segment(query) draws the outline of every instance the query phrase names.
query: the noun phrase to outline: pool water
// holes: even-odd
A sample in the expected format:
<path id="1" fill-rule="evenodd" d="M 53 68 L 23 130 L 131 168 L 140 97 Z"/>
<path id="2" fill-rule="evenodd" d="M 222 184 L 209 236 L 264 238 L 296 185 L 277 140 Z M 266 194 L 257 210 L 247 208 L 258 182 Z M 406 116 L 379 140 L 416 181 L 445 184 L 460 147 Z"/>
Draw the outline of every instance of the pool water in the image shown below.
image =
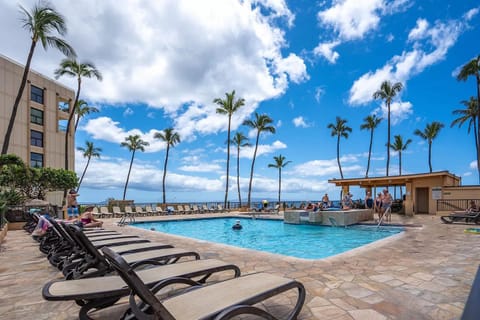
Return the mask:
<path id="1" fill-rule="evenodd" d="M 309 259 L 319 259 L 335 255 L 373 242 L 393 235 L 402 232 L 403 228 L 378 228 L 374 226 L 351 226 L 347 228 L 322 226 L 285 224 L 279 220 L 275 220 L 239 218 L 210 218 L 208 219 L 196 219 L 154 222 L 140 222 L 131 225 L 135 227 L 172 234 L 245 248 L 300 258 Z M 232 227 L 238 219 L 243 227 L 239 230 L 233 230 Z"/>

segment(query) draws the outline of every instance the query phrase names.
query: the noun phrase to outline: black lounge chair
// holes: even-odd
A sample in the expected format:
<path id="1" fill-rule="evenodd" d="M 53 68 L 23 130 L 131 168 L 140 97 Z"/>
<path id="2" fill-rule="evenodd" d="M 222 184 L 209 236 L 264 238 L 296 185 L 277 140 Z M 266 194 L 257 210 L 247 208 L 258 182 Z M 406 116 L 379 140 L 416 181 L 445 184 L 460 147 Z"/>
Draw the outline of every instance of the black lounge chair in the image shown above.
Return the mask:
<path id="1" fill-rule="evenodd" d="M 298 296 L 294 309 L 288 314 L 287 319 L 296 319 L 305 301 L 305 289 L 301 282 L 267 273 L 256 273 L 202 287 L 198 282 L 189 279 L 180 277 L 170 278 L 159 282 L 151 289 L 144 283 L 139 275 L 125 261 L 122 257 L 106 247 L 101 250 L 133 292 L 130 295 L 130 308 L 124 316 L 126 318 L 134 317 L 138 319 L 164 319 L 168 320 L 179 319 L 214 319 L 218 320 L 230 318 L 237 315 L 247 314 L 256 315 L 268 319 L 277 319 L 271 314 L 264 310 L 254 306 L 256 304 L 277 295 L 294 289 L 298 290 Z M 171 284 L 182 284 L 192 286 L 182 293 L 160 301 L 155 295 L 159 289 Z M 140 305 L 135 301 L 136 295 L 140 300 Z"/>
<path id="2" fill-rule="evenodd" d="M 99 251 L 94 242 L 90 241 L 77 226 L 72 225 L 64 226 L 85 252 L 85 257 L 79 262 L 75 262 L 73 266 L 67 270 L 63 270 L 66 279 L 76 279 L 101 276 L 111 272 L 113 269 L 111 265 Z M 175 248 L 162 248 L 152 250 L 128 253 L 123 256 L 127 264 L 147 264 L 162 265 L 175 263 L 184 257 L 192 257 L 197 260 L 201 258 L 197 252 Z M 116 252 L 112 247 L 111 252 Z"/>
<path id="3" fill-rule="evenodd" d="M 456 222 L 460 222 L 467 223 L 472 222 L 476 224 L 480 224 L 480 211 L 478 212 L 466 213 L 454 213 L 447 216 L 441 216 L 441 220 L 445 223 L 450 224 Z"/>
<path id="4" fill-rule="evenodd" d="M 107 276 L 103 277 L 74 280 L 54 280 L 49 282 L 44 285 L 42 292 L 44 299 L 51 301 L 68 301 L 75 300 L 81 307 L 79 314 L 79 319 L 89 319 L 88 312 L 93 309 L 99 309 L 111 306 L 121 298 L 130 294 L 130 290 L 120 276 Z M 233 271 L 235 277 L 240 277 L 240 270 L 237 266 L 213 259 L 206 259 L 204 260 L 196 260 L 146 269 L 136 272 L 140 278 L 148 287 L 152 287 L 157 283 L 173 277 L 192 278 L 200 278 L 197 282 L 204 284 L 212 274 L 217 273 Z M 130 268 L 135 268 L 135 266 L 130 266 Z"/>

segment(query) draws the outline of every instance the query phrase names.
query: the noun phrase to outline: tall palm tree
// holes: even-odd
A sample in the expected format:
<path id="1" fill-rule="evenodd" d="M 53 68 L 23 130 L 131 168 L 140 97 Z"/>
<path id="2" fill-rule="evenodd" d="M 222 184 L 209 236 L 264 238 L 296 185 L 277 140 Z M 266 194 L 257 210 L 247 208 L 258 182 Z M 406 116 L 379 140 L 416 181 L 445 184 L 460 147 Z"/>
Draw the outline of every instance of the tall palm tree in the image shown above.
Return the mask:
<path id="1" fill-rule="evenodd" d="M 220 98 L 215 98 L 213 102 L 219 106 L 216 110 L 216 113 L 220 114 L 224 114 L 228 116 L 227 143 L 227 153 L 226 176 L 225 198 L 224 201 L 224 208 L 227 208 L 228 195 L 229 183 L 229 171 L 230 151 L 230 147 L 231 121 L 231 117 L 239 108 L 245 104 L 245 100 L 242 98 L 235 100 L 235 89 L 230 93 L 225 93 L 225 99 L 223 100 Z"/>
<path id="2" fill-rule="evenodd" d="M 412 141 L 411 139 L 407 139 L 404 143 L 402 136 L 401 138 L 401 135 L 395 135 L 394 138 L 394 142 L 391 146 L 392 150 L 398 152 L 399 158 L 399 175 L 402 175 L 402 152 L 406 150 L 408 146 Z"/>
<path id="3" fill-rule="evenodd" d="M 231 142 L 231 143 L 237 147 L 237 186 L 239 203 L 239 207 L 243 206 L 242 205 L 240 187 L 240 183 L 239 179 L 240 175 L 240 148 L 252 145 L 248 142 L 248 138 L 241 132 L 236 132 Z"/>
<path id="4" fill-rule="evenodd" d="M 337 122 L 328 124 L 327 128 L 332 130 L 331 131 L 331 136 L 337 136 L 337 162 L 339 169 L 341 178 L 343 179 L 343 174 L 340 162 L 340 138 L 343 137 L 346 139 L 348 138 L 350 132 L 352 132 L 352 128 L 351 128 L 346 125 L 347 121 L 346 119 L 341 119 L 341 118 L 337 116 L 335 121 Z"/>
<path id="5" fill-rule="evenodd" d="M 365 121 L 364 122 L 360 127 L 361 130 L 370 130 L 370 135 L 369 152 L 367 166 L 366 174 L 365 177 L 368 177 L 368 171 L 369 173 L 371 154 L 372 150 L 373 140 L 374 129 L 376 129 L 381 122 L 383 118 L 377 118 L 375 114 L 371 115 L 370 115 L 363 119 Z"/>
<path id="6" fill-rule="evenodd" d="M 463 66 L 457 76 L 457 80 L 462 81 L 466 81 L 470 76 L 474 76 L 476 78 L 477 90 L 477 108 L 480 108 L 480 54 L 478 56 L 472 59 Z M 477 150 L 476 148 L 477 154 L 477 168 L 479 175 L 479 182 L 480 180 L 480 112 L 477 112 L 477 117 L 476 124 L 478 125 L 475 131 L 476 142 Z"/>
<path id="7" fill-rule="evenodd" d="M 391 127 L 391 103 L 393 98 L 403 89 L 403 85 L 399 82 L 393 84 L 389 81 L 384 81 L 381 85 L 380 89 L 373 94 L 373 99 L 380 99 L 384 100 L 387 106 L 387 116 L 388 122 L 387 127 L 388 125 L 387 136 L 387 155 L 386 172 L 386 176 L 389 176 L 390 151 L 390 139 L 391 133 L 390 135 Z"/>
<path id="8" fill-rule="evenodd" d="M 479 138 L 480 138 L 477 134 L 477 126 L 479 125 L 478 120 L 479 110 L 479 106 L 478 102 L 474 97 L 470 97 L 470 99 L 461 101 L 461 103 L 467 108 L 463 109 L 455 109 L 452 113 L 460 116 L 453 121 L 452 120 L 451 127 L 457 125 L 460 127 L 467 121 L 469 121 L 468 130 L 468 134 L 470 134 L 471 129 L 473 125 L 474 136 L 477 155 L 479 154 L 480 147 L 479 142 Z M 480 157 L 477 156 L 477 168 L 479 176 L 479 182 L 480 180 Z"/>
<path id="9" fill-rule="evenodd" d="M 23 14 L 21 19 L 24 28 L 29 31 L 31 38 L 31 43 L 27 61 L 25 65 L 21 82 L 13 106 L 8 126 L 5 135 L 1 154 L 3 155 L 7 153 L 12 132 L 21 99 L 26 85 L 32 59 L 37 43 L 39 40 L 45 50 L 49 47 L 53 47 L 57 49 L 67 56 L 71 57 L 75 56 L 75 50 L 63 40 L 55 36 L 55 32 L 62 36 L 67 33 L 67 29 L 64 17 L 47 3 L 41 1 L 32 8 L 31 12 L 27 11 L 24 7 L 20 6 L 20 12 Z"/>
<path id="10" fill-rule="evenodd" d="M 159 139 L 165 142 L 166 144 L 166 155 L 164 165 L 162 185 L 163 187 L 163 204 L 166 204 L 166 195 L 165 190 L 166 190 L 165 186 L 167 167 L 168 160 L 170 147 L 173 147 L 181 141 L 180 136 L 176 131 L 175 133 L 173 128 L 168 128 L 161 132 L 156 132 L 154 136 L 155 139 Z"/>
<path id="11" fill-rule="evenodd" d="M 278 157 L 276 156 L 273 157 L 275 161 L 275 163 L 273 164 L 268 164 L 268 167 L 271 168 L 277 168 L 279 173 L 278 194 L 278 203 L 280 206 L 281 202 L 281 176 L 282 168 L 283 168 L 290 163 L 292 162 L 290 161 L 285 161 L 286 158 L 280 154 Z"/>
<path id="12" fill-rule="evenodd" d="M 76 132 L 80 119 L 91 113 L 96 113 L 100 111 L 98 109 L 94 107 L 90 107 L 86 101 L 82 99 L 80 99 L 77 103 L 75 109 L 76 119 L 75 121 L 74 132 Z"/>
<path id="13" fill-rule="evenodd" d="M 136 151 L 138 150 L 143 152 L 145 150 L 145 146 L 149 146 L 149 143 L 141 139 L 139 135 L 131 135 L 127 137 L 126 137 L 124 142 L 122 142 L 120 146 L 128 148 L 128 150 L 132 152 L 132 155 L 129 168 L 127 177 L 124 189 L 123 198 L 123 200 L 125 200 L 128 183 L 134 158 Z"/>
<path id="14" fill-rule="evenodd" d="M 89 165 L 91 158 L 100 158 L 100 152 L 103 150 L 100 148 L 98 148 L 94 146 L 93 142 L 87 141 L 85 142 L 86 146 L 85 148 L 81 147 L 77 147 L 77 150 L 83 152 L 83 158 L 87 158 L 87 162 L 82 174 L 80 180 L 78 184 L 77 192 L 79 190 L 85 174 Z"/>
<path id="15" fill-rule="evenodd" d="M 94 64 L 90 62 L 83 62 L 79 63 L 75 58 L 67 58 L 62 60 L 59 67 L 54 72 L 56 79 L 64 75 L 72 76 L 77 78 L 77 90 L 74 103 L 72 108 L 69 112 L 69 116 L 66 129 L 65 138 L 65 169 L 68 170 L 68 140 L 72 120 L 76 111 L 76 108 L 78 104 L 81 88 L 82 77 L 91 78 L 93 77 L 101 81 L 102 77 L 101 73 L 96 68 Z"/>
<path id="16" fill-rule="evenodd" d="M 256 142 L 251 167 L 247 204 L 249 208 L 251 204 L 251 193 L 253 176 L 254 168 L 258 146 L 260 134 L 264 132 L 276 133 L 275 127 L 271 125 L 273 121 L 268 115 L 264 114 L 260 115 L 256 111 L 254 120 L 248 119 L 243 122 L 243 124 L 253 129 L 257 130 L 256 138 Z"/>
<path id="17" fill-rule="evenodd" d="M 434 121 L 433 123 L 427 124 L 423 132 L 418 129 L 414 130 L 414 134 L 422 138 L 423 139 L 428 141 L 429 147 L 429 151 L 428 158 L 430 174 L 432 171 L 431 157 L 432 141 L 436 138 L 440 131 L 444 126 L 442 123 Z"/>

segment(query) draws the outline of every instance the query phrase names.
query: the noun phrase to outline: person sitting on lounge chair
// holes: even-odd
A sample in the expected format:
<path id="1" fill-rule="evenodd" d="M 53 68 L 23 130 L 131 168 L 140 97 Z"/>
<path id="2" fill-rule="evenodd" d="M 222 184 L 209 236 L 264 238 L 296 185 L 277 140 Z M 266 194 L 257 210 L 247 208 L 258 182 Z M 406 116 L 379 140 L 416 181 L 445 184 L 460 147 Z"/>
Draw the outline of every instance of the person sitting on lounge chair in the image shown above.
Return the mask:
<path id="1" fill-rule="evenodd" d="M 82 215 L 80 220 L 85 228 L 94 227 L 102 227 L 104 221 L 96 220 L 93 215 L 93 210 L 94 206 L 88 206 L 85 210 L 85 211 Z"/>
<path id="2" fill-rule="evenodd" d="M 474 200 L 472 200 L 470 201 L 470 205 L 466 210 L 466 212 L 470 214 L 475 214 L 480 211 L 479 207 L 476 204 Z"/>

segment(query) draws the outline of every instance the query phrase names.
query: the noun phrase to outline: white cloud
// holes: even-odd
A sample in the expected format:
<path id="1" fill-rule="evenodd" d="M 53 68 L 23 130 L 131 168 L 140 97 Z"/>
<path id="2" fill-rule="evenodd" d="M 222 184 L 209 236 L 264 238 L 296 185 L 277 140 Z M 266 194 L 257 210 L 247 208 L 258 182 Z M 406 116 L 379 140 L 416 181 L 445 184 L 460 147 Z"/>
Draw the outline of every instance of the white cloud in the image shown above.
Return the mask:
<path id="1" fill-rule="evenodd" d="M 444 59 L 450 47 L 454 45 L 460 35 L 467 26 L 463 21 L 454 21 L 442 22 L 438 21 L 431 27 L 425 19 L 418 19 L 416 26 L 409 32 L 409 40 L 412 44 L 412 49 L 409 51 L 403 51 L 401 55 L 396 55 L 382 67 L 372 72 L 368 72 L 355 81 L 350 90 L 349 103 L 353 105 L 361 105 L 366 104 L 373 100 L 373 93 L 379 89 L 382 82 L 386 80 L 393 82 L 400 82 L 404 84 L 413 76 L 420 73 L 426 68 Z"/>
<path id="2" fill-rule="evenodd" d="M 398 124 L 402 121 L 406 119 L 413 114 L 413 105 L 409 102 L 392 102 L 390 108 L 391 124 L 394 125 Z M 374 112 L 385 119 L 387 119 L 388 115 L 388 110 L 387 105 L 383 104 L 378 108 Z"/>
<path id="3" fill-rule="evenodd" d="M 339 57 L 339 53 L 333 50 L 334 48 L 340 44 L 340 41 L 335 41 L 331 42 L 320 43 L 314 48 L 313 52 L 315 55 L 319 55 L 324 57 L 326 59 L 331 63 L 334 64 Z"/>
<path id="4" fill-rule="evenodd" d="M 428 27 L 429 27 L 429 24 L 427 20 L 423 19 L 417 19 L 416 25 L 414 29 L 411 30 L 408 36 L 408 38 L 410 41 L 414 40 L 418 40 L 424 38 L 425 35 Z"/>
<path id="5" fill-rule="evenodd" d="M 320 103 L 321 98 L 325 93 L 325 89 L 322 87 L 316 87 L 315 90 L 315 100 L 318 102 L 316 103 Z"/>
<path id="6" fill-rule="evenodd" d="M 340 55 L 339 52 L 332 50 L 343 42 L 363 39 L 368 33 L 377 29 L 382 16 L 389 15 L 402 11 L 411 5 L 411 0 L 395 0 L 390 2 L 383 0 L 338 0 L 333 2 L 332 6 L 318 13 L 318 18 L 323 27 L 332 29 L 335 32 L 332 40 L 320 42 L 313 51 L 315 55 L 323 57 L 333 64 L 336 62 Z"/>
<path id="7" fill-rule="evenodd" d="M 115 104 L 144 103 L 153 108 L 162 108 L 174 119 L 181 118 L 188 126 L 182 127 L 182 135 L 194 140 L 196 135 L 226 129 L 226 120 L 217 124 L 212 100 L 234 89 L 248 102 L 242 117 L 248 117 L 261 102 L 284 94 L 291 82 L 298 83 L 309 79 L 305 64 L 301 57 L 289 51 L 283 28 L 293 27 L 294 17 L 284 0 L 260 0 L 256 1 L 214 0 L 199 2 L 184 0 L 169 0 L 139 3 L 135 1 L 123 3 L 120 7 L 114 0 L 97 1 L 91 0 L 80 1 L 67 0 L 54 3 L 56 9 L 66 17 L 69 30 L 66 40 L 76 49 L 80 60 L 87 56 L 103 74 L 103 82 L 87 79 L 82 84 L 82 96 L 91 101 Z M 0 30 L 0 38 L 16 39 L 4 54 L 18 61 L 23 61 L 30 40 L 18 22 L 17 7 L 1 2 L 0 9 L 5 27 Z M 31 68 L 51 77 L 61 57 L 55 50 L 49 50 L 48 54 L 38 49 Z M 62 78 L 61 82 L 75 88 L 75 78 Z M 32 6 L 35 0 L 26 0 L 25 8 Z M 194 119 L 198 124 L 191 124 Z"/>
<path id="8" fill-rule="evenodd" d="M 277 151 L 278 150 L 286 149 L 287 145 L 279 140 L 275 140 L 271 145 L 265 145 L 259 144 L 258 146 L 257 153 L 257 157 L 264 155 L 270 154 Z M 244 158 L 253 159 L 254 150 L 256 145 L 252 142 L 252 146 L 242 148 L 241 155 L 240 153 L 241 158 Z"/>
<path id="9" fill-rule="evenodd" d="M 464 18 L 469 21 L 479 13 L 480 9 L 477 7 L 478 8 L 474 8 L 470 10 L 466 13 L 464 14 Z"/>
<path id="10" fill-rule="evenodd" d="M 128 107 L 128 109 L 127 107 L 123 113 L 123 116 L 126 117 L 127 117 L 134 114 L 134 112 L 132 108 Z"/>
<path id="11" fill-rule="evenodd" d="M 298 127 L 307 128 L 311 125 L 307 124 L 307 123 L 303 117 L 304 116 L 301 116 L 294 118 L 292 121 L 295 127 Z"/>
<path id="12" fill-rule="evenodd" d="M 469 168 L 471 169 L 475 169 L 476 171 L 477 167 L 477 161 L 473 161 L 469 164 Z"/>

